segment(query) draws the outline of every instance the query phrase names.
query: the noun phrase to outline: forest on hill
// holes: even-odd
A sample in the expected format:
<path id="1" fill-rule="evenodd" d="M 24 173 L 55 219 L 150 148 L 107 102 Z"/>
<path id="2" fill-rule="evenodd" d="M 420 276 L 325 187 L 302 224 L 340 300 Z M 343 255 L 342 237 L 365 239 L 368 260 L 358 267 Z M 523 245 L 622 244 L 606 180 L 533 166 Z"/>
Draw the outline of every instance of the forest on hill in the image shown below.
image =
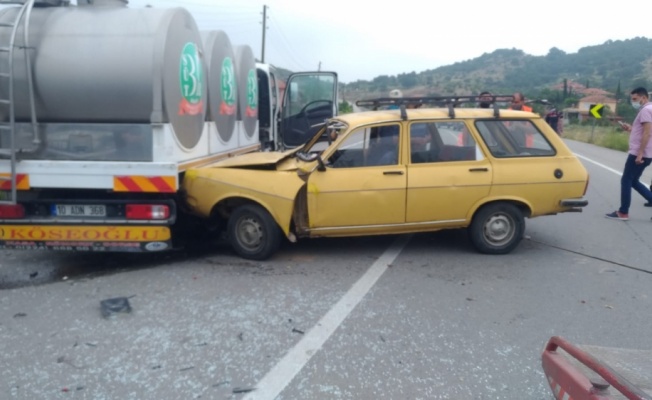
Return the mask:
<path id="1" fill-rule="evenodd" d="M 577 92 L 577 88 L 595 88 L 604 90 L 617 99 L 626 98 L 632 88 L 642 86 L 652 90 L 652 39 L 638 37 L 629 40 L 608 41 L 600 45 L 590 46 L 579 49 L 577 53 L 567 53 L 557 48 L 551 48 L 546 56 L 531 56 L 518 49 L 499 49 L 476 58 L 420 72 L 413 71 L 395 75 L 380 75 L 369 81 L 361 80 L 341 85 L 342 100 L 351 101 L 373 97 L 386 97 L 391 89 L 401 89 L 406 96 L 474 95 L 486 90 L 496 94 L 510 94 L 516 91 L 522 92 L 529 98 L 547 98 L 558 104 L 570 104 L 583 95 Z"/>

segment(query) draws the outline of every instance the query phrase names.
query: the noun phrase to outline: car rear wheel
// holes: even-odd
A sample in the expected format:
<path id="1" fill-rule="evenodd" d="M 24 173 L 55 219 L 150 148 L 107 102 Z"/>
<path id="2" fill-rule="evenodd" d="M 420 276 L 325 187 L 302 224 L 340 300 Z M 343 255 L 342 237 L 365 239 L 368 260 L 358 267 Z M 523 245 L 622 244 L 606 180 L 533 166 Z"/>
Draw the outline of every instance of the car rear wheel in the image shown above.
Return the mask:
<path id="1" fill-rule="evenodd" d="M 479 252 L 487 254 L 505 254 L 510 252 L 519 244 L 523 237 L 525 228 L 525 223 L 523 213 L 514 205 L 507 203 L 494 203 L 485 206 L 476 212 L 469 230 L 470 238 L 472 243 Z"/>
<path id="2" fill-rule="evenodd" d="M 268 258 L 277 251 L 280 245 L 282 232 L 272 217 L 266 210 L 259 206 L 255 205 L 245 205 L 239 207 L 233 212 L 228 221 L 228 227 L 227 229 L 229 241 L 235 252 L 243 258 L 255 260 L 264 260 Z"/>

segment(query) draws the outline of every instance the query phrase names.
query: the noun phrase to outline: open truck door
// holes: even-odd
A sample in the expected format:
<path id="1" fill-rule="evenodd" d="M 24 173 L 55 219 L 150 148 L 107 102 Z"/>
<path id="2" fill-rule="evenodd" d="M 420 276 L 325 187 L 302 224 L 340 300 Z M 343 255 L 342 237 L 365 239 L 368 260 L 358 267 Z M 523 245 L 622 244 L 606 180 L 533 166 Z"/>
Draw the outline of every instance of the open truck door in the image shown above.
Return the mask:
<path id="1" fill-rule="evenodd" d="M 325 120 L 337 115 L 337 93 L 338 85 L 336 72 L 303 72 L 290 75 L 286 85 L 279 119 L 278 144 L 284 148 L 292 148 L 302 145 L 313 136 L 322 127 Z"/>

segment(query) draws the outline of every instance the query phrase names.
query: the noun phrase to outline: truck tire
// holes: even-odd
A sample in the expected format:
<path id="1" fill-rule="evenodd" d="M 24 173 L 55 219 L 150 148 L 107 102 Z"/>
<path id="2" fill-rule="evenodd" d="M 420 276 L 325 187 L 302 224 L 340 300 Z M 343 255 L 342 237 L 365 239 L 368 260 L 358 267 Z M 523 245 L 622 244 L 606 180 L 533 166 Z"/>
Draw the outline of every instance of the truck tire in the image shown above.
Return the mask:
<path id="1" fill-rule="evenodd" d="M 245 259 L 258 260 L 263 260 L 267 259 L 277 251 L 280 245 L 282 232 L 276 222 L 268 212 L 262 207 L 255 205 L 244 205 L 239 207 L 233 212 L 228 221 L 227 233 L 229 242 L 236 253 Z"/>
<path id="2" fill-rule="evenodd" d="M 486 205 L 477 211 L 469 228 L 470 239 L 475 248 L 481 253 L 488 254 L 506 254 L 512 251 L 520 242 L 524 236 L 525 224 L 523 213 L 515 206 L 509 203 L 503 202 Z"/>

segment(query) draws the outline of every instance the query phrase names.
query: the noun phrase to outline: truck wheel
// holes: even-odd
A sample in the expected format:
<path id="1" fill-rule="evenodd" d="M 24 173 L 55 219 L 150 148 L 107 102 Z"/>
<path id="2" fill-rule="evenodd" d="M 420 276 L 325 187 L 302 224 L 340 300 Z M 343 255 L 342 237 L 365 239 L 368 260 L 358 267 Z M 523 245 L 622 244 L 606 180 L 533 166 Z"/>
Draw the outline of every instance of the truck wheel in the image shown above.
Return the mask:
<path id="1" fill-rule="evenodd" d="M 280 246 L 282 232 L 276 222 L 266 210 L 259 206 L 255 205 L 245 205 L 237 208 L 229 218 L 227 230 L 229 241 L 235 252 L 243 258 L 255 260 L 264 260 L 270 257 Z"/>
<path id="2" fill-rule="evenodd" d="M 507 203 L 493 203 L 483 207 L 474 215 L 473 220 L 469 228 L 469 232 L 471 241 L 474 246 L 479 252 L 487 254 L 506 254 L 510 252 L 519 244 L 523 237 L 525 228 L 525 223 L 523 213 L 514 205 Z"/>

